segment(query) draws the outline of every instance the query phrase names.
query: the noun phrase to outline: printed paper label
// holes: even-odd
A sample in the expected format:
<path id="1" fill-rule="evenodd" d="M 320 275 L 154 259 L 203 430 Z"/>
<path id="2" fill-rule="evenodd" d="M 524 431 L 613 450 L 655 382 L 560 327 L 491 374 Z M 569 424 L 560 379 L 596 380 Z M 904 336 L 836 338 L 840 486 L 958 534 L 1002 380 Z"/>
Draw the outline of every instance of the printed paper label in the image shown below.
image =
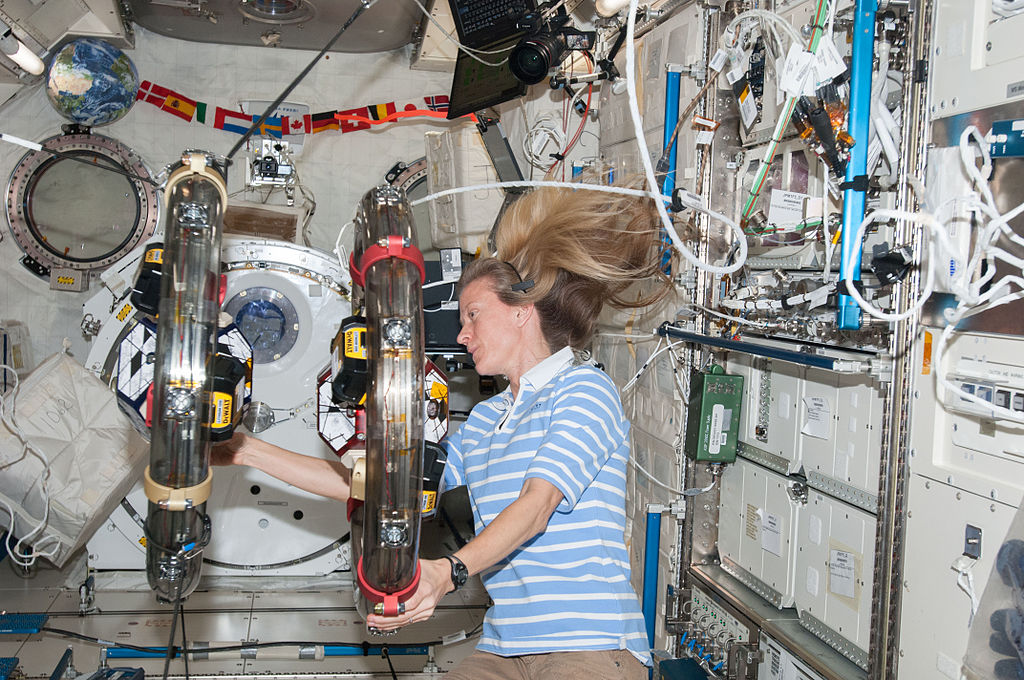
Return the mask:
<path id="1" fill-rule="evenodd" d="M 803 94 L 808 81 L 814 74 L 816 60 L 814 54 L 805 50 L 798 44 L 794 43 L 787 54 L 784 65 L 779 75 L 779 87 L 788 95 L 797 97 Z"/>
<path id="2" fill-rule="evenodd" d="M 771 194 L 768 216 L 769 223 L 777 226 L 799 224 L 804 218 L 804 208 L 808 195 L 801 193 L 772 189 Z"/>
<path id="3" fill-rule="evenodd" d="M 830 575 L 829 590 L 834 594 L 854 599 L 856 590 L 856 570 L 854 553 L 832 549 L 830 553 L 830 561 L 829 565 Z"/>
<path id="4" fill-rule="evenodd" d="M 720 452 L 724 424 L 724 414 L 725 410 L 723 404 L 715 404 L 712 409 L 710 427 L 708 449 L 709 454 L 716 455 Z"/>
<path id="5" fill-rule="evenodd" d="M 759 518 L 761 513 L 759 509 L 755 506 L 749 504 L 746 506 L 745 523 L 745 535 L 752 540 L 757 540 L 758 534 Z"/>
<path id="6" fill-rule="evenodd" d="M 847 69 L 846 65 L 830 35 L 825 34 L 820 41 L 817 50 L 815 68 L 817 85 L 823 85 L 844 73 Z"/>
<path id="7" fill-rule="evenodd" d="M 761 528 L 762 530 L 762 549 L 771 553 L 777 556 L 781 556 L 781 521 L 778 516 L 768 513 L 763 513 Z"/>
<path id="8" fill-rule="evenodd" d="M 808 436 L 828 441 L 830 433 L 831 410 L 829 402 L 825 397 L 806 397 L 802 400 L 804 404 L 804 423 L 800 433 Z"/>

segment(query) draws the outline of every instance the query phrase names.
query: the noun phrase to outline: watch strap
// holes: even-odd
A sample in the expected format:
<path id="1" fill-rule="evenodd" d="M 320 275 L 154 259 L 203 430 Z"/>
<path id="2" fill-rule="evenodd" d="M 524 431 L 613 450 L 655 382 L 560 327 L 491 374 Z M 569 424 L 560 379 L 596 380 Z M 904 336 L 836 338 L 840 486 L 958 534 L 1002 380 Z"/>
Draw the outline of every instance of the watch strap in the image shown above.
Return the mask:
<path id="1" fill-rule="evenodd" d="M 464 563 L 459 558 L 452 554 L 442 556 L 449 561 L 451 567 L 450 578 L 454 588 L 453 592 L 458 591 L 465 583 L 468 573 L 468 569 Z M 463 579 L 457 579 L 456 575 L 460 570 L 463 575 Z"/>

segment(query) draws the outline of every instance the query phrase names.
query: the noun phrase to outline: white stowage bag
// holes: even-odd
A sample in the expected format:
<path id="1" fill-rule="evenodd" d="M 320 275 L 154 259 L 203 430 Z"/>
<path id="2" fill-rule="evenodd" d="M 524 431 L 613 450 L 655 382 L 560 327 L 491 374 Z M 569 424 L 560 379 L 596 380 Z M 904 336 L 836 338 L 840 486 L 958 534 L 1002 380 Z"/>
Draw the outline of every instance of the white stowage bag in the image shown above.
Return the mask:
<path id="1" fill-rule="evenodd" d="M 14 400 L 14 422 L 25 438 L 50 461 L 50 472 L 45 491 L 42 485 L 44 464 L 40 457 L 25 449 L 22 441 L 5 423 L 0 425 L 0 497 L 17 515 L 14 536 L 24 537 L 39 525 L 45 514 L 47 494 L 49 499 L 49 511 L 45 528 L 25 543 L 31 544 L 48 535 L 55 537 L 39 547 L 58 568 L 86 541 L 110 514 L 141 474 L 148 456 L 148 444 L 118 407 L 114 393 L 75 360 L 61 351 L 45 361 L 21 382 Z M 11 520 L 0 504 L 0 527 L 8 528 Z"/>

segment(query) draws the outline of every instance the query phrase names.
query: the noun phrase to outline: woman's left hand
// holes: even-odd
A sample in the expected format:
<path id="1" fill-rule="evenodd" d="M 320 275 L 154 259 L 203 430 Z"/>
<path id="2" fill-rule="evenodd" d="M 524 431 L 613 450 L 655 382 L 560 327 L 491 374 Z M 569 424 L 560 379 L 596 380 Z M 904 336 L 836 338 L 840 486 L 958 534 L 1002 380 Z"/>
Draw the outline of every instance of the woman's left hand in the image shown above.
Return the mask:
<path id="1" fill-rule="evenodd" d="M 405 603 L 405 613 L 395 616 L 383 616 L 372 614 L 367 616 L 367 625 L 383 631 L 394 630 L 410 624 L 427 620 L 431 617 L 438 603 L 446 593 L 453 589 L 450 563 L 445 559 L 438 560 L 420 560 L 420 578 L 418 588 Z"/>

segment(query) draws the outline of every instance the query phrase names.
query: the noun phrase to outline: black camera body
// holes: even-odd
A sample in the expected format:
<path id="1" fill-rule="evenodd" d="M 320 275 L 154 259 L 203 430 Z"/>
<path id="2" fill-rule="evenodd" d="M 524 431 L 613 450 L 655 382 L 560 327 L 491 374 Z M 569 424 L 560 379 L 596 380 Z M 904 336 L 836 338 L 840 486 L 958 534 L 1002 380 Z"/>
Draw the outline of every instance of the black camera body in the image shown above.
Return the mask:
<path id="1" fill-rule="evenodd" d="M 559 7 L 559 13 L 548 19 L 543 18 L 543 6 L 535 11 L 527 13 L 519 22 L 518 27 L 527 33 L 509 55 L 509 66 L 512 73 L 518 80 L 531 85 L 539 83 L 560 65 L 570 51 L 584 51 L 592 49 L 596 38 L 596 33 L 592 31 L 582 31 L 568 26 L 569 18 L 563 7 Z"/>

